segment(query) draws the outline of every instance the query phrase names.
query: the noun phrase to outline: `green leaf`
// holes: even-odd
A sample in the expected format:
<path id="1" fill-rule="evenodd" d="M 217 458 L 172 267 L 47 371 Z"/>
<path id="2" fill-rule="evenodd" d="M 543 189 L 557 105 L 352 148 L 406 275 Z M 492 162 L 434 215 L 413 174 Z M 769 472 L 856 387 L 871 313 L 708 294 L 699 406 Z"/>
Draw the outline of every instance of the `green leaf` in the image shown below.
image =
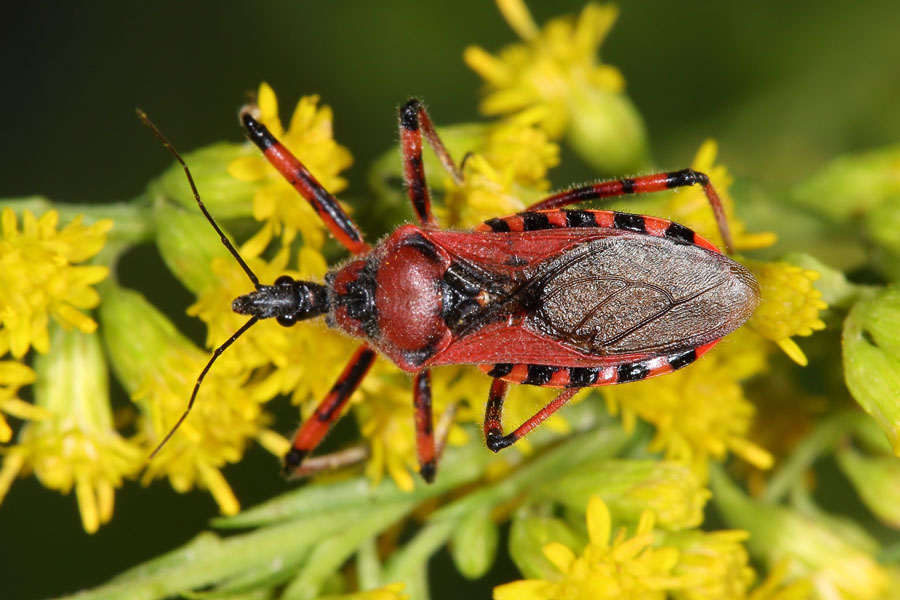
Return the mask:
<path id="1" fill-rule="evenodd" d="M 887 289 L 870 299 L 864 300 L 856 304 L 845 321 L 843 332 L 843 357 L 846 385 L 857 402 L 879 425 L 891 444 L 895 454 L 900 455 L 900 357 L 900 288 Z"/>

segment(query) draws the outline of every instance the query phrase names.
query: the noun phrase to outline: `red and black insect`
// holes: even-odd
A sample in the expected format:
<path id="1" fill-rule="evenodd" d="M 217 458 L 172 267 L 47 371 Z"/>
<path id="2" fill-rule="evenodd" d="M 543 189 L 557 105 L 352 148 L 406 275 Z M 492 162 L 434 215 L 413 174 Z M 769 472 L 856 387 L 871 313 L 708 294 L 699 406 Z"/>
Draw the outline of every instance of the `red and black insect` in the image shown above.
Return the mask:
<path id="1" fill-rule="evenodd" d="M 274 318 L 284 327 L 322 315 L 328 325 L 364 340 L 329 393 L 297 433 L 283 463 L 286 473 L 297 472 L 328 431 L 380 353 L 414 376 L 413 397 L 420 474 L 427 481 L 434 479 L 436 459 L 430 388 L 430 368 L 441 365 L 476 364 L 493 379 L 483 424 L 487 446 L 495 452 L 514 443 L 561 407 L 582 388 L 637 381 L 686 367 L 747 320 L 758 303 L 759 289 L 752 274 L 686 226 L 660 218 L 604 210 L 563 210 L 566 206 L 590 200 L 701 184 L 711 205 L 727 249 L 731 251 L 731 239 L 720 201 L 706 174 L 689 169 L 582 186 L 550 196 L 519 214 L 490 220 L 470 231 L 440 230 L 432 214 L 422 161 L 422 135 L 454 178 L 462 178 L 420 102 L 412 98 L 399 111 L 405 183 L 419 224 L 402 226 L 371 248 L 354 222 L 302 164 L 246 109 L 241 117 L 249 136 L 270 162 L 312 206 L 331 232 L 354 256 L 328 272 L 323 284 L 282 276 L 271 285 L 260 284 L 204 207 L 191 181 L 199 205 L 257 289 L 233 301 L 232 310 L 252 317 L 217 350 L 198 378 L 186 412 L 176 426 L 187 416 L 200 384 L 216 357 L 259 319 Z M 501 428 L 502 407 L 509 383 L 561 388 L 558 396 L 514 431 L 504 435 Z"/>

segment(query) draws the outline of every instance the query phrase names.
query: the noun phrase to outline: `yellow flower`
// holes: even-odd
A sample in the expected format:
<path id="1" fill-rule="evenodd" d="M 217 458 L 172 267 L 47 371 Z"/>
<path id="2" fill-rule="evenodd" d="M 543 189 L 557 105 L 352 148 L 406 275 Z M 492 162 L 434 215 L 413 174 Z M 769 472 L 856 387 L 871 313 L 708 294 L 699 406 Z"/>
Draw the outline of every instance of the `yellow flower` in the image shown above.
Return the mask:
<path id="1" fill-rule="evenodd" d="M 78 332 L 65 332 L 57 326 L 53 333 L 53 349 L 47 356 L 39 357 L 37 364 L 38 378 L 35 388 L 35 401 L 47 417 L 24 426 L 18 436 L 17 444 L 8 450 L 0 474 L 0 500 L 4 496 L 12 480 L 18 473 L 32 471 L 44 486 L 67 494 L 74 486 L 84 529 L 89 533 L 95 532 L 100 525 L 109 521 L 113 513 L 114 489 L 122 484 L 123 478 L 135 474 L 145 460 L 145 454 L 135 444 L 122 438 L 114 428 L 109 401 L 107 372 L 97 336 Z"/>
<path id="2" fill-rule="evenodd" d="M 99 302 L 99 296 L 91 286 L 108 276 L 108 268 L 104 266 L 74 266 L 97 254 L 106 242 L 105 234 L 112 226 L 112 220 L 102 220 L 86 227 L 79 216 L 57 232 L 58 212 L 52 209 L 37 219 L 29 210 L 24 212 L 21 232 L 14 212 L 8 207 L 2 210 L 2 236 L 0 240 L 0 357 L 8 351 L 16 358 L 23 357 L 32 345 L 40 354 L 49 351 L 48 325 L 50 316 L 66 327 L 73 327 L 85 333 L 94 332 L 97 324 L 81 310 L 94 308 Z"/>
<path id="3" fill-rule="evenodd" d="M 633 537 L 627 539 L 624 528 L 610 541 L 611 519 L 608 508 L 600 498 L 595 496 L 589 502 L 586 518 L 589 542 L 580 555 L 561 543 L 555 542 L 543 547 L 544 556 L 561 572 L 558 580 L 521 580 L 494 588 L 494 600 L 579 600 L 618 599 L 622 598 L 664 600 L 669 592 L 679 589 L 685 584 L 675 571 L 680 553 L 675 547 L 654 547 L 654 517 L 649 510 L 642 515 Z"/>
<path id="4" fill-rule="evenodd" d="M 789 584 L 785 584 L 788 568 L 788 561 L 778 561 L 771 569 L 765 580 L 755 587 L 748 597 L 748 600 L 811 600 L 812 596 L 812 587 L 808 579 L 796 579 Z"/>
<path id="5" fill-rule="evenodd" d="M 218 365 L 204 381 L 192 412 L 169 442 L 148 464 L 142 480 L 146 483 L 159 477 L 168 477 L 174 489 L 180 492 L 188 491 L 198 484 L 210 490 L 224 514 L 235 514 L 239 508 L 238 502 L 219 470 L 227 462 L 236 462 L 241 458 L 247 440 L 256 436 L 261 429 L 263 418 L 259 404 L 242 387 L 246 374 L 223 373 L 224 365 Z M 141 438 L 153 446 L 161 441 L 184 411 L 194 382 L 208 358 L 202 351 L 185 344 L 173 345 L 147 365 L 146 375 L 132 395 L 132 399 L 141 407 L 144 416 L 140 424 Z"/>
<path id="6" fill-rule="evenodd" d="M 335 596 L 320 596 L 318 600 L 409 600 L 410 596 L 404 593 L 405 584 L 401 582 L 396 582 L 371 590 Z"/>
<path id="7" fill-rule="evenodd" d="M 547 134 L 534 124 L 543 111 L 538 109 L 528 111 L 488 126 L 484 134 L 484 140 L 466 160 L 463 169 L 463 182 L 458 184 L 448 177 L 445 184 L 444 208 L 438 211 L 438 217 L 449 227 L 467 228 L 499 215 L 506 215 L 524 210 L 528 204 L 538 200 L 549 187 L 546 177 L 547 171 L 559 162 L 559 146 L 548 139 Z"/>
<path id="8" fill-rule="evenodd" d="M 747 531 L 732 530 L 710 532 L 692 531 L 665 537 L 667 543 L 680 548 L 681 554 L 675 572 L 683 577 L 684 587 L 673 595 L 680 600 L 735 600 L 746 597 L 749 588 L 756 576 L 749 564 L 749 555 L 743 543 L 750 535 Z"/>
<path id="9" fill-rule="evenodd" d="M 688 368 L 659 378 L 617 386 L 610 386 L 602 390 L 612 411 L 622 410 L 625 427 L 632 427 L 635 415 L 656 426 L 656 434 L 650 446 L 652 450 L 663 451 L 667 459 L 687 461 L 705 479 L 706 462 L 711 458 L 722 461 L 729 450 L 756 466 L 764 469 L 770 467 L 773 459 L 767 451 L 747 439 L 756 409 L 745 396 L 740 382 L 764 369 L 765 365 L 765 350 L 759 338 L 739 331 Z"/>
<path id="10" fill-rule="evenodd" d="M 754 314 L 748 323 L 760 335 L 775 342 L 793 361 L 802 366 L 806 366 L 808 362 L 805 355 L 791 336 L 809 336 L 816 330 L 825 329 L 825 324 L 819 316 L 820 311 L 826 309 L 828 305 L 821 299 L 822 293 L 814 287 L 813 282 L 819 278 L 820 273 L 782 262 L 769 262 L 742 260 L 743 264 L 754 273 L 760 285 L 761 301 Z"/>
<path id="11" fill-rule="evenodd" d="M 546 178 L 547 170 L 559 164 L 559 146 L 549 140 L 546 132 L 537 126 L 546 110 L 540 108 L 535 108 L 498 121 L 488 126 L 483 144 L 477 151 L 495 168 L 501 171 L 512 170 L 512 179 L 521 186 L 545 192 L 551 186 Z"/>
<path id="12" fill-rule="evenodd" d="M 347 187 L 347 181 L 337 174 L 352 165 L 352 156 L 348 150 L 334 141 L 332 130 L 333 114 L 328 106 L 318 106 L 319 96 L 302 97 L 295 108 L 288 130 L 284 129 L 279 118 L 276 95 L 268 84 L 261 83 L 258 94 L 259 120 L 306 166 L 317 180 L 330 192 L 336 193 Z M 273 235 L 281 235 L 285 244 L 290 243 L 298 231 L 302 232 L 306 243 L 317 248 L 322 245 L 324 238 L 324 226 L 308 202 L 299 197 L 296 191 L 262 156 L 256 154 L 236 159 L 229 164 L 228 173 L 242 181 L 259 183 L 259 188 L 254 197 L 254 218 L 266 222 L 258 236 L 260 245 L 265 246 Z"/>
<path id="13" fill-rule="evenodd" d="M 617 18 L 618 10 L 612 5 L 600 6 L 592 3 L 585 6 L 577 20 L 566 18 L 553 19 L 539 31 L 521 0 L 505 0 L 498 3 L 506 19 L 525 43 L 512 45 L 506 48 L 496 57 L 477 46 L 469 46 L 464 53 L 464 61 L 486 81 L 488 87 L 480 108 L 487 115 L 510 114 L 537 106 L 545 106 L 541 126 L 555 139 L 563 134 L 572 116 L 572 97 L 595 90 L 616 94 L 624 90 L 624 80 L 617 68 L 597 63 L 597 51 Z"/>
<path id="14" fill-rule="evenodd" d="M 464 54 L 464 61 L 486 81 L 485 97 L 480 107 L 483 113 L 490 115 L 509 115 L 538 109 L 541 115 L 538 124 L 554 140 L 566 133 L 569 146 L 584 160 L 602 173 L 617 174 L 646 168 L 649 164 L 645 128 L 640 114 L 624 93 L 624 78 L 617 69 L 599 62 L 597 52 L 619 14 L 617 8 L 611 5 L 587 4 L 577 18 L 564 17 L 550 20 L 542 29 L 538 29 L 522 0 L 496 0 L 506 20 L 522 39 L 523 43 L 510 45 L 495 56 L 476 46 L 467 47 Z"/>
<path id="15" fill-rule="evenodd" d="M 197 348 L 175 329 L 174 325 L 137 293 L 110 285 L 105 291 L 101 311 L 110 359 L 120 380 L 139 407 L 142 415 L 138 423 L 138 439 L 148 451 L 159 444 L 185 410 L 196 380 L 209 358 L 207 353 Z M 142 477 L 144 483 L 166 476 L 177 491 L 186 492 L 196 485 L 209 489 L 224 514 L 235 514 L 240 506 L 220 471 L 226 462 L 238 462 L 248 441 L 264 435 L 263 424 L 266 418 L 261 409 L 261 401 L 245 387 L 251 371 L 228 361 L 215 365 L 204 380 L 191 413 L 175 434 L 149 463 Z"/>
<path id="16" fill-rule="evenodd" d="M 21 386 L 33 383 L 35 376 L 34 372 L 27 366 L 17 361 L 0 361 L 0 442 L 8 442 L 12 436 L 12 431 L 2 413 L 6 413 L 14 417 L 21 419 L 38 420 L 48 418 L 51 414 L 46 410 L 18 398 L 18 391 Z"/>
<path id="17" fill-rule="evenodd" d="M 775 244 L 776 236 L 773 232 L 747 233 L 745 224 L 735 215 L 735 203 L 729 191 L 734 179 L 724 165 L 714 163 L 718 150 L 716 142 L 710 139 L 705 141 L 699 149 L 691 165 L 693 169 L 707 174 L 720 198 L 736 251 L 763 248 Z M 723 241 L 707 198 L 701 186 L 692 186 L 680 189 L 672 195 L 666 205 L 665 213 L 668 218 L 691 227 L 720 248 L 724 246 Z"/>

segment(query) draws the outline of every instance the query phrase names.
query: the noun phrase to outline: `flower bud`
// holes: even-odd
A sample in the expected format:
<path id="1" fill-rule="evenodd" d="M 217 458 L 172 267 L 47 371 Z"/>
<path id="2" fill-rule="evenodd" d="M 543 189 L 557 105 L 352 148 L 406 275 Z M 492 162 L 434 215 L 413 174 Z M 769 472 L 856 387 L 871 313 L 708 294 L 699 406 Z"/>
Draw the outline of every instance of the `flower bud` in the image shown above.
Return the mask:
<path id="1" fill-rule="evenodd" d="M 218 235 L 199 210 L 186 210 L 171 204 L 162 203 L 154 210 L 157 226 L 156 242 L 162 257 L 171 272 L 191 291 L 197 294 L 216 285 L 216 276 L 211 267 L 212 258 L 222 257 L 229 258 L 228 251 L 221 242 Z"/>
<path id="2" fill-rule="evenodd" d="M 538 579 L 552 579 L 558 576 L 558 569 L 548 560 L 543 551 L 544 546 L 554 542 L 570 547 L 582 547 L 586 541 L 575 534 L 563 520 L 556 518 L 526 514 L 520 514 L 515 516 L 512 522 L 508 546 L 511 558 L 525 578 Z"/>
<path id="3" fill-rule="evenodd" d="M 644 510 L 651 510 L 662 528 L 676 530 L 697 526 L 702 522 L 704 505 L 709 497 L 709 491 L 702 487 L 697 477 L 687 465 L 673 461 L 631 460 L 605 460 L 578 467 L 557 480 L 544 492 L 565 506 L 581 512 L 585 511 L 590 498 L 595 495 L 602 497 L 611 511 L 623 520 L 637 522 Z"/>
<path id="4" fill-rule="evenodd" d="M 228 165 L 237 158 L 253 154 L 255 150 L 246 145 L 230 143 L 217 143 L 184 155 L 183 157 L 190 170 L 198 191 L 205 206 L 218 219 L 226 219 L 251 216 L 252 212 L 252 199 L 257 187 L 254 183 L 239 180 L 227 172 Z M 191 211 L 198 210 L 197 203 L 181 165 L 173 163 L 164 173 L 150 184 L 149 189 L 152 194 L 159 194 Z"/>
<path id="5" fill-rule="evenodd" d="M 623 93 L 586 87 L 582 89 L 573 89 L 567 99 L 570 112 L 570 122 L 567 132 L 567 139 L 571 147 L 582 159 L 604 175 L 618 175 L 646 170 L 650 165 L 645 128 L 642 118 L 629 98 Z"/>
<path id="6" fill-rule="evenodd" d="M 492 566 L 496 558 L 499 535 L 498 527 L 492 519 L 488 507 L 471 512 L 463 518 L 451 536 L 451 553 L 454 563 L 461 574 L 470 579 L 476 579 L 482 577 Z"/>

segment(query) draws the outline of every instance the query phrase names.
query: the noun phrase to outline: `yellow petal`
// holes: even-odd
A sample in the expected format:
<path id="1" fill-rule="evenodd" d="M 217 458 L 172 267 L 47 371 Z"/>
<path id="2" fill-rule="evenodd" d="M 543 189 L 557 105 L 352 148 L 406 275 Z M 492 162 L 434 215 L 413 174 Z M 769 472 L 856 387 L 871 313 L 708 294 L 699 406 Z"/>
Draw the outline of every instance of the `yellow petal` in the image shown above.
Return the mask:
<path id="1" fill-rule="evenodd" d="M 495 587 L 493 593 L 493 600 L 548 600 L 553 597 L 549 594 L 553 588 L 553 584 L 540 580 L 521 580 Z"/>
<path id="2" fill-rule="evenodd" d="M 5 412 L 12 416 L 22 419 L 33 420 L 44 420 L 52 416 L 51 412 L 44 408 L 16 398 L 11 398 L 0 403 L 0 407 Z"/>
<path id="3" fill-rule="evenodd" d="M 33 370 L 28 366 L 18 362 L 12 361 L 0 361 L 0 383 L 7 385 L 18 386 L 29 384 L 34 382 L 36 376 Z"/>
<path id="4" fill-rule="evenodd" d="M 804 367 L 808 365 L 808 360 L 804 353 L 792 338 L 785 338 L 780 340 L 776 340 L 776 344 L 797 364 Z"/>
<path id="5" fill-rule="evenodd" d="M 611 517 L 607 506 L 599 496 L 592 496 L 587 507 L 587 527 L 590 539 L 592 544 L 603 547 L 608 547 L 611 527 Z"/>
<path id="6" fill-rule="evenodd" d="M 538 35 L 539 29 L 528 10 L 528 8 L 522 0 L 496 0 L 497 7 L 506 21 L 519 37 L 526 41 L 533 39 Z"/>
<path id="7" fill-rule="evenodd" d="M 281 435 L 269 429 L 263 429 L 258 435 L 256 439 L 261 446 L 274 455 L 281 457 L 289 451 L 291 444 L 289 440 Z"/>
<path id="8" fill-rule="evenodd" d="M 469 46 L 464 51 L 464 62 L 484 79 L 493 85 L 500 86 L 508 82 L 510 78 L 510 74 L 508 69 L 504 63 L 478 46 Z"/>
<path id="9" fill-rule="evenodd" d="M 213 496 L 219 506 L 220 512 L 225 515 L 232 515 L 238 513 L 240 509 L 239 504 L 232 490 L 224 478 L 219 470 L 206 464 L 200 464 L 198 468 L 202 480 Z"/>
<path id="10" fill-rule="evenodd" d="M 25 455 L 21 452 L 14 451 L 7 454 L 3 457 L 2 468 L 0 468 L 0 502 L 1 504 L 12 483 L 21 470 L 25 463 Z"/>
<path id="11" fill-rule="evenodd" d="M 100 522 L 96 496 L 88 478 L 83 474 L 78 476 L 76 487 L 76 494 L 83 527 L 87 533 L 94 533 L 98 530 Z"/>
<path id="12" fill-rule="evenodd" d="M 557 542 L 553 542 L 544 546 L 542 550 L 546 558 L 563 573 L 568 573 L 576 558 L 572 550 L 563 544 Z"/>

